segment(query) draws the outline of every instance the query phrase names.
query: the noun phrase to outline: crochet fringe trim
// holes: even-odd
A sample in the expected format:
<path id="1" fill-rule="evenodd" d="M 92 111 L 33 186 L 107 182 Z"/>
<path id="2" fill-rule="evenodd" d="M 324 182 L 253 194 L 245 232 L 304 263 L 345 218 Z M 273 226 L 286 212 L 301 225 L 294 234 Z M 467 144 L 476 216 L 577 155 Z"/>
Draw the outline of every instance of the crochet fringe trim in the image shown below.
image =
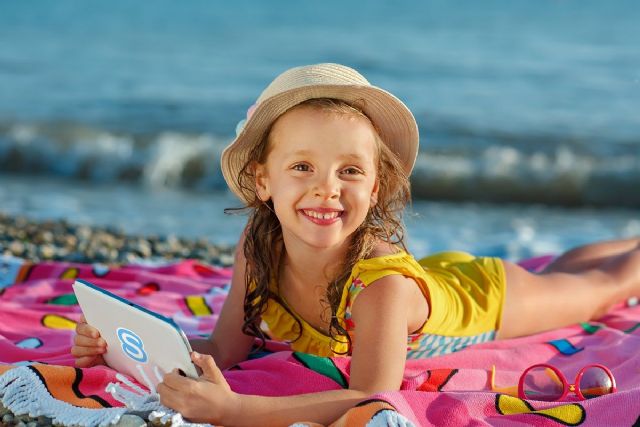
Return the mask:
<path id="1" fill-rule="evenodd" d="M 187 427 L 208 426 L 205 424 L 194 424 L 185 421 L 180 414 L 160 404 L 158 395 L 147 392 L 120 374 L 115 375 L 119 383 L 109 383 L 106 388 L 116 401 L 123 403 L 126 407 L 93 409 L 78 407 L 52 397 L 38 376 L 27 366 L 21 366 L 7 371 L 0 376 L 0 402 L 13 413 L 18 415 L 27 414 L 31 417 L 45 416 L 52 419 L 53 423 L 66 426 L 106 426 L 118 423 L 123 415 L 131 411 L 150 411 L 149 420 L 176 427 Z"/>
<path id="2" fill-rule="evenodd" d="M 40 379 L 29 367 L 25 366 L 9 370 L 0 376 L 0 399 L 5 407 L 15 414 L 27 414 L 31 417 L 45 416 L 51 418 L 54 423 L 65 425 L 92 426 L 104 426 L 118 422 L 121 416 L 126 412 L 128 408 L 111 408 L 97 409 L 81 408 L 53 398 L 49 393 Z"/>
<path id="3" fill-rule="evenodd" d="M 385 410 L 380 412 L 376 415 L 367 423 L 367 427 L 385 427 L 389 426 L 396 427 L 417 427 L 412 422 L 402 415 L 395 411 L 391 410 Z"/>

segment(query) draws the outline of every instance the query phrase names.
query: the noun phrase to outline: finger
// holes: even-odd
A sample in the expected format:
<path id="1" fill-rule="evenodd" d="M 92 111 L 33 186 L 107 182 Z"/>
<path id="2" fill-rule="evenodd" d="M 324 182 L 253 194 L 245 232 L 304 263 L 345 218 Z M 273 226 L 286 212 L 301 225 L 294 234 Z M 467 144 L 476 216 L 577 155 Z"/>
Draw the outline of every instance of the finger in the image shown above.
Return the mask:
<path id="1" fill-rule="evenodd" d="M 177 369 L 170 372 L 165 374 L 163 378 L 163 383 L 168 387 L 174 390 L 183 389 L 188 386 L 188 382 L 193 380 L 186 377 L 184 377 L 179 374 Z"/>
<path id="2" fill-rule="evenodd" d="M 75 359 L 75 366 L 79 368 L 87 368 L 98 365 L 104 365 L 105 363 L 103 356 L 83 356 Z"/>
<path id="3" fill-rule="evenodd" d="M 86 319 L 83 313 L 82 312 L 79 319 L 79 323 L 87 323 Z"/>
<path id="4" fill-rule="evenodd" d="M 98 347 L 106 349 L 107 345 L 106 341 L 102 338 L 95 338 L 89 337 L 82 335 L 75 335 L 73 341 L 75 346 L 92 347 Z"/>
<path id="5" fill-rule="evenodd" d="M 163 382 L 161 382 L 156 385 L 156 391 L 160 396 L 161 399 L 163 395 L 164 394 L 166 393 L 168 389 L 167 385 Z"/>
<path id="6" fill-rule="evenodd" d="M 177 391 L 168 386 L 165 382 L 161 382 L 156 386 L 156 390 L 159 396 L 159 402 L 164 406 L 175 410 L 177 406 L 175 400 L 178 395 Z"/>
<path id="7" fill-rule="evenodd" d="M 88 346 L 79 346 L 75 345 L 71 347 L 70 353 L 75 357 L 96 356 L 106 353 L 106 348 L 102 347 Z"/>
<path id="8" fill-rule="evenodd" d="M 222 373 L 215 363 L 214 358 L 210 355 L 204 355 L 197 352 L 192 352 L 191 356 L 192 360 L 196 365 L 202 369 L 202 376 L 211 381 L 215 383 L 226 383 L 226 380 L 222 374 Z"/>
<path id="9" fill-rule="evenodd" d="M 172 387 L 163 380 L 159 383 L 158 383 L 156 387 L 156 391 L 160 394 L 165 394 L 176 393 L 178 390 Z"/>
<path id="10" fill-rule="evenodd" d="M 94 360 L 97 358 L 94 356 L 85 356 L 83 357 L 79 357 L 75 359 L 75 366 L 79 368 L 87 368 L 93 366 L 94 366 Z"/>
<path id="11" fill-rule="evenodd" d="M 92 326 L 86 323 L 78 323 L 76 326 L 76 333 L 80 335 L 84 335 L 89 337 L 98 338 L 100 337 L 100 334 L 98 330 Z"/>

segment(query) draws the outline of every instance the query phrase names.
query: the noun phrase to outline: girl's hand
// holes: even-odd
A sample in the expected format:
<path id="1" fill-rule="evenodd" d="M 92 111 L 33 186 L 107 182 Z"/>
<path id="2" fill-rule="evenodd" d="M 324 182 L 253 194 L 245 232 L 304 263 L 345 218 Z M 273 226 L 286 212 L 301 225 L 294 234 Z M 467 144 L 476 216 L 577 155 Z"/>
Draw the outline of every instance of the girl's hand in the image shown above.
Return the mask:
<path id="1" fill-rule="evenodd" d="M 160 396 L 160 403 L 182 414 L 184 418 L 194 422 L 206 422 L 220 424 L 227 424 L 227 420 L 236 421 L 240 413 L 240 396 L 231 390 L 226 380 L 210 355 L 203 355 L 192 351 L 191 360 L 202 370 L 202 374 L 198 379 L 194 379 L 182 376 L 175 370 L 165 375 L 162 383 L 158 384 L 157 389 Z"/>
<path id="2" fill-rule="evenodd" d="M 86 368 L 98 365 L 102 365 L 106 364 L 102 355 L 106 352 L 107 343 L 100 335 L 99 331 L 87 323 L 83 314 L 76 326 L 71 353 L 76 359 L 75 366 L 79 368 Z"/>

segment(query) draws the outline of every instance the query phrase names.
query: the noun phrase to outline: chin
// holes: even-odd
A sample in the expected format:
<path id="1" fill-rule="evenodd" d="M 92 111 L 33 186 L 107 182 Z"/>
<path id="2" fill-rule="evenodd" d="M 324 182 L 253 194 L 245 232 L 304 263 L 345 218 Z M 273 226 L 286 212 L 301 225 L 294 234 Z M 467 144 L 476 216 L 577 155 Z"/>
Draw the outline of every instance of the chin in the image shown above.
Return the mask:
<path id="1" fill-rule="evenodd" d="M 305 243 L 311 247 L 315 248 L 319 250 L 328 249 L 334 249 L 342 247 L 346 244 L 350 244 L 351 241 L 350 236 L 346 238 L 342 238 L 337 236 L 328 236 L 307 236 L 304 240 Z"/>
<path id="2" fill-rule="evenodd" d="M 331 240 L 322 239 L 318 239 L 316 240 L 306 240 L 305 243 L 309 246 L 316 249 L 320 250 L 327 249 L 331 249 L 337 247 L 339 247 L 343 242 Z"/>

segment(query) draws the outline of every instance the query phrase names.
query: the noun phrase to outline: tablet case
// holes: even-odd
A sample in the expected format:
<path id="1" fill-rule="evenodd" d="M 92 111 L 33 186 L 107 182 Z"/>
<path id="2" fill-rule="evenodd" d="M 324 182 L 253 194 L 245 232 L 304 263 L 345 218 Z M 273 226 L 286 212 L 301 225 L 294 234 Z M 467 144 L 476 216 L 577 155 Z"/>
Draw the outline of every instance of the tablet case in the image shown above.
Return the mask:
<path id="1" fill-rule="evenodd" d="M 101 288 L 84 280 L 77 279 L 73 285 L 75 295 L 88 323 L 99 330 L 101 335 L 107 341 L 107 352 L 103 355 L 106 363 L 111 367 L 122 373 L 133 377 L 153 391 L 164 375 L 176 368 L 182 370 L 188 377 L 198 378 L 197 371 L 190 358 L 191 347 L 183 331 L 173 320 L 136 304 Z"/>

